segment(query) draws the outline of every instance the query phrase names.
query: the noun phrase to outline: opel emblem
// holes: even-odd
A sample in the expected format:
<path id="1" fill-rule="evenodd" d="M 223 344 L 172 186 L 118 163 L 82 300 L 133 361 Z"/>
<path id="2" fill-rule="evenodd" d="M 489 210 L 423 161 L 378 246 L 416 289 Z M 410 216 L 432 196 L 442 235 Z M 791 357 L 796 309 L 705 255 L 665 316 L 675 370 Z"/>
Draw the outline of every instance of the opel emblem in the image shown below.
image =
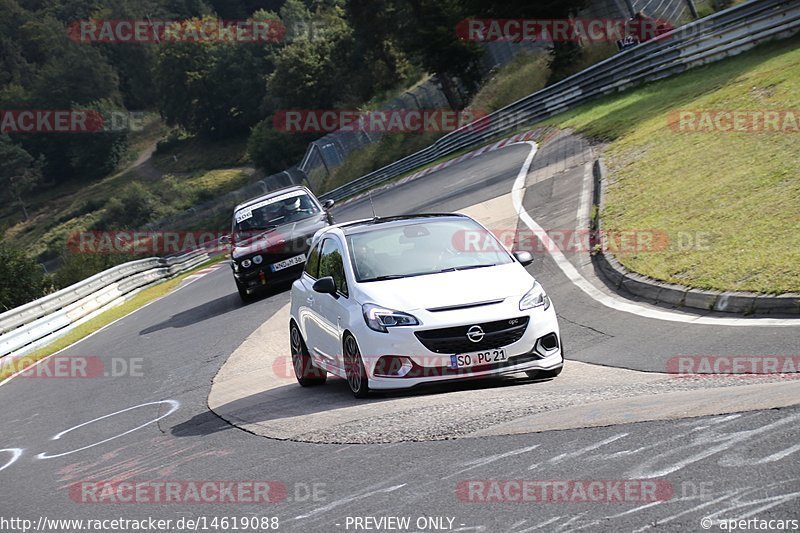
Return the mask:
<path id="1" fill-rule="evenodd" d="M 483 340 L 485 334 L 482 328 L 478 325 L 474 325 L 468 329 L 467 333 L 467 337 L 470 341 L 474 343 L 478 343 Z"/>

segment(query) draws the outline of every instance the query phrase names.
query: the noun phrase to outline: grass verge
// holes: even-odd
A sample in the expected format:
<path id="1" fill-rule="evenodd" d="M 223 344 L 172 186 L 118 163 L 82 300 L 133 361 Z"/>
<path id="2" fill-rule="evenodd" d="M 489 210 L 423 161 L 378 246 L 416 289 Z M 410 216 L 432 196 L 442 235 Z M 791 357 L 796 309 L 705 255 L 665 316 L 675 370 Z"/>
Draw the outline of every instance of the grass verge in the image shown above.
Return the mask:
<path id="1" fill-rule="evenodd" d="M 800 116 L 800 37 L 764 45 L 745 54 L 579 107 L 547 121 L 563 128 L 572 128 L 606 144 L 605 153 L 610 179 L 601 218 L 604 229 L 611 231 L 657 230 L 670 236 L 666 248 L 618 255 L 618 259 L 628 269 L 659 280 L 705 289 L 782 293 L 800 291 L 800 154 L 797 130 L 745 132 L 708 131 L 691 133 L 675 131 L 667 122 L 676 112 L 691 110 L 792 110 Z"/>
<path id="2" fill-rule="evenodd" d="M 25 356 L 18 361 L 11 365 L 2 365 L 4 359 L 0 359 L 0 382 L 14 374 L 59 351 L 75 343 L 117 320 L 137 310 L 147 304 L 168 294 L 182 281 L 193 272 L 224 260 L 226 255 L 222 254 L 203 263 L 191 270 L 176 277 L 143 290 L 127 301 L 102 313 L 90 320 L 78 326 L 66 335 L 39 349 Z"/>

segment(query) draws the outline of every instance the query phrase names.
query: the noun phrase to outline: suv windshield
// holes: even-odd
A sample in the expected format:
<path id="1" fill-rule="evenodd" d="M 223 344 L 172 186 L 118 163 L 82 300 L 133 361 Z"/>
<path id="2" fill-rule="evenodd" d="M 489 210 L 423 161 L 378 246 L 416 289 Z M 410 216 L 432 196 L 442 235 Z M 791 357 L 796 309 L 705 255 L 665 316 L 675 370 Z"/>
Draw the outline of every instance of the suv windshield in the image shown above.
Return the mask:
<path id="1" fill-rule="evenodd" d="M 236 239 L 240 240 L 257 232 L 273 229 L 283 225 L 299 221 L 318 214 L 321 210 L 317 203 L 306 193 L 302 191 L 297 191 L 267 199 L 245 207 L 235 212 L 233 232 Z"/>
<path id="2" fill-rule="evenodd" d="M 429 220 L 422 222 L 410 222 L 404 225 L 352 234 L 347 237 L 356 278 L 359 283 L 486 267 L 509 263 L 514 260 L 497 239 L 486 230 L 469 219 Z"/>

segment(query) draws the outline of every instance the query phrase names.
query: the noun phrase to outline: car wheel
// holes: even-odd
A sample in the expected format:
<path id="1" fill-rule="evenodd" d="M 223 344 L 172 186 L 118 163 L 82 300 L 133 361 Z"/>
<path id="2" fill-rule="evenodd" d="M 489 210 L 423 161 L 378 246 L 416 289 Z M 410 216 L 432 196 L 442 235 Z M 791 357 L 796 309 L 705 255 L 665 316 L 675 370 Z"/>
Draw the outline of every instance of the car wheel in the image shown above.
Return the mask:
<path id="1" fill-rule="evenodd" d="M 356 398 L 365 398 L 369 393 L 368 378 L 358 346 L 354 336 L 348 334 L 344 339 L 344 362 L 346 378 L 351 391 Z"/>
<path id="2" fill-rule="evenodd" d="M 244 303 L 248 303 L 254 300 L 254 295 L 248 293 L 246 288 L 237 281 L 236 284 L 239 295 L 241 299 Z"/>
<path id="3" fill-rule="evenodd" d="M 298 382 L 301 386 L 306 387 L 320 385 L 325 383 L 327 376 L 327 372 L 319 368 L 314 365 L 304 341 L 296 324 L 293 321 L 290 325 L 290 340 L 292 360 L 294 371 Z"/>

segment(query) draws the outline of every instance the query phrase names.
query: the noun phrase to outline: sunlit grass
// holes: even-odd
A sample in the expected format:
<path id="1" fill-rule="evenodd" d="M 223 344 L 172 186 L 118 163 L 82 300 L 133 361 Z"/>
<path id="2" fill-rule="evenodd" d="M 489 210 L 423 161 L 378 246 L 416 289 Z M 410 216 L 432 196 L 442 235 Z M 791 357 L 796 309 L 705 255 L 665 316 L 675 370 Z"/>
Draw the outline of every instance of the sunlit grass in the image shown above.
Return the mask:
<path id="1" fill-rule="evenodd" d="M 607 230 L 661 230 L 671 236 L 669 247 L 662 250 L 617 256 L 625 267 L 656 279 L 700 288 L 778 293 L 800 291 L 800 136 L 797 132 L 732 133 L 728 132 L 696 133 L 677 132 L 667 126 L 669 113 L 679 110 L 793 110 L 800 115 L 800 40 L 796 38 L 762 47 L 741 56 L 574 109 L 548 121 L 564 128 L 573 128 L 593 138 L 608 143 L 604 151 L 609 172 L 609 185 L 601 218 Z"/>

